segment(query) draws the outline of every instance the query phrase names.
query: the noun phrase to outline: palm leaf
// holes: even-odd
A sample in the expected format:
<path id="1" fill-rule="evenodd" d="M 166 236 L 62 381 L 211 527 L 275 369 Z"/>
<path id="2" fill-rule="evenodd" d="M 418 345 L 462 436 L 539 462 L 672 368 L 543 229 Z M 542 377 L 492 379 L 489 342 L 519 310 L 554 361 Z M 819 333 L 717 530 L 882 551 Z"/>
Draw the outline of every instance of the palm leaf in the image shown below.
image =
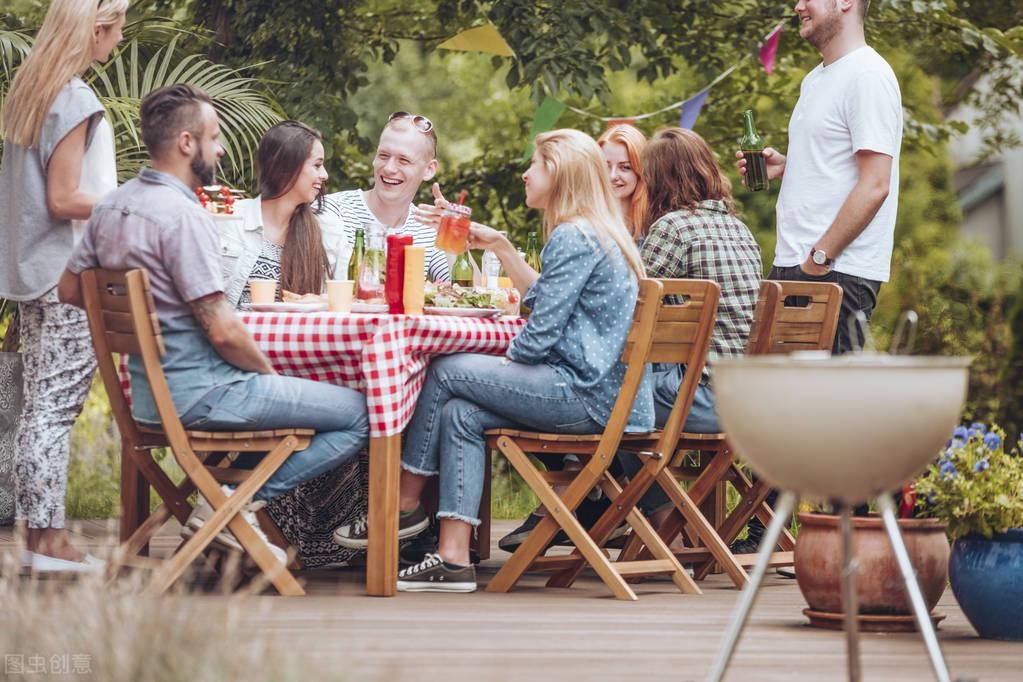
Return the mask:
<path id="1" fill-rule="evenodd" d="M 242 71 L 217 64 L 198 54 L 182 54 L 179 44 L 182 38 L 203 38 L 202 34 L 168 21 L 143 21 L 127 26 L 125 32 L 130 38 L 106 64 L 94 70 L 87 79 L 105 107 L 113 127 L 116 141 L 118 176 L 123 181 L 134 175 L 147 161 L 139 127 L 139 105 L 146 94 L 160 87 L 176 83 L 186 83 L 202 88 L 211 96 L 220 119 L 221 141 L 226 153 L 221 162 L 221 176 L 231 185 L 251 188 L 254 184 L 255 151 L 265 130 L 282 119 L 282 111 L 261 81 L 244 75 Z M 16 67 L 31 46 L 32 36 L 23 32 L 0 30 L 0 103 Z"/>

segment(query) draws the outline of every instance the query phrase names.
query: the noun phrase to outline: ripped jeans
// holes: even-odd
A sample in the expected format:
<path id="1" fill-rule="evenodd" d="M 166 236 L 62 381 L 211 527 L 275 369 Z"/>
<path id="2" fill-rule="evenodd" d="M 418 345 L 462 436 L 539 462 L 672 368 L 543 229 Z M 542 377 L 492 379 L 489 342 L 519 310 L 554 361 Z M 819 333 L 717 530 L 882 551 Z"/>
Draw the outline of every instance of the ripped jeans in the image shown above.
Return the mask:
<path id="1" fill-rule="evenodd" d="M 580 434 L 602 433 L 603 426 L 594 421 L 565 378 L 551 366 L 510 363 L 500 356 L 462 353 L 433 359 L 406 436 L 401 466 L 412 473 L 427 476 L 440 475 L 438 517 L 460 520 L 475 526 L 479 524 L 479 508 L 485 477 L 485 430 L 497 428 L 525 428 L 553 433 Z"/>

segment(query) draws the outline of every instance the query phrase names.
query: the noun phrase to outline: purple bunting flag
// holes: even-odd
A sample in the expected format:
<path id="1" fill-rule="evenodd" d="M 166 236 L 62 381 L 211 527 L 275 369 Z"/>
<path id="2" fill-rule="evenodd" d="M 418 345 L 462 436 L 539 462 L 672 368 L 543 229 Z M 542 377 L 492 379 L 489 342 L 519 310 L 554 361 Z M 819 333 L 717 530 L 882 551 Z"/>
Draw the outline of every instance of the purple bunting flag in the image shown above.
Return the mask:
<path id="1" fill-rule="evenodd" d="M 759 58 L 762 65 L 769 76 L 773 73 L 774 63 L 777 52 L 780 36 L 784 23 L 780 23 L 765 39 L 760 47 L 759 54 Z"/>
<path id="2" fill-rule="evenodd" d="M 679 126 L 684 129 L 692 129 L 706 100 L 709 93 L 709 88 L 690 98 L 683 103 L 680 117 Z"/>

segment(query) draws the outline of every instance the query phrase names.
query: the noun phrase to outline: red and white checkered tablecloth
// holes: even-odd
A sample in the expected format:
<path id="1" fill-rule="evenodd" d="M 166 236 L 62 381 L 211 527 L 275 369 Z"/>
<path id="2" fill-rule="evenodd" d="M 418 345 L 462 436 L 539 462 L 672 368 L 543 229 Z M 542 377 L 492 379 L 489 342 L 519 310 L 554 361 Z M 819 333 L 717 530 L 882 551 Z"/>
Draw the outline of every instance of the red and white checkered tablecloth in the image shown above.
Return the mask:
<path id="1" fill-rule="evenodd" d="M 358 390 L 366 395 L 371 438 L 401 434 L 411 417 L 424 381 L 429 360 L 436 355 L 458 352 L 502 354 L 525 322 L 517 318 L 484 319 L 429 315 L 387 315 L 319 313 L 265 313 L 247 312 L 240 315 L 259 346 L 281 374 L 329 382 Z M 126 368 L 122 362 L 122 379 L 126 385 Z"/>

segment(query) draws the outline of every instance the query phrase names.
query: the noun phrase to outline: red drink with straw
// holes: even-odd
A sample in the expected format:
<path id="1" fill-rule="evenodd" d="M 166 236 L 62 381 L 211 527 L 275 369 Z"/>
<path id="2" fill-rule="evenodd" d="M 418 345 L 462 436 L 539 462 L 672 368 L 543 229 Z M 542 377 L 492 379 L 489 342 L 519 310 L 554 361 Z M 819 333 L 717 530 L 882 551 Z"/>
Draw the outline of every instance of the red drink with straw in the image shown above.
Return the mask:
<path id="1" fill-rule="evenodd" d="M 435 244 L 437 248 L 452 253 L 460 253 L 466 249 L 466 242 L 471 222 L 471 208 L 463 205 L 466 192 L 463 190 L 460 196 L 458 204 L 450 204 L 443 211 L 440 224 L 437 232 Z"/>

